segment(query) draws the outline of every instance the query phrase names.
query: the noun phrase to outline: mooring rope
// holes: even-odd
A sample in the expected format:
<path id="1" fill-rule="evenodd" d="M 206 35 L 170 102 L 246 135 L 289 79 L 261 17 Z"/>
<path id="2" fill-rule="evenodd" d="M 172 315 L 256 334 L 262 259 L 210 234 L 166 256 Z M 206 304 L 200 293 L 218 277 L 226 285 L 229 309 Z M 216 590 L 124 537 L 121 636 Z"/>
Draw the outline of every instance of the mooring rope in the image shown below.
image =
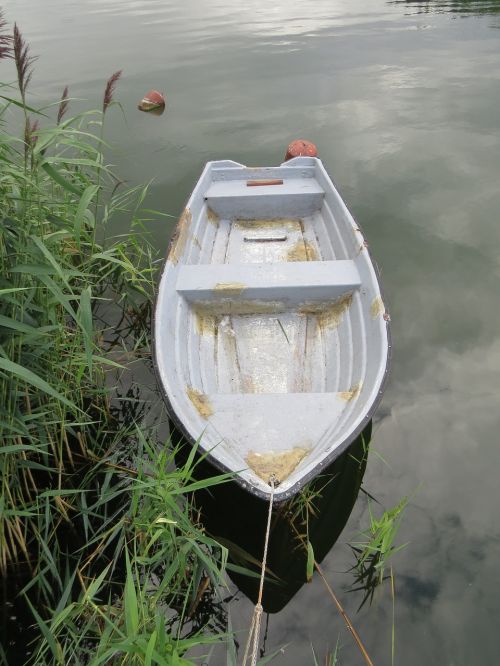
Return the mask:
<path id="1" fill-rule="evenodd" d="M 250 666 L 256 666 L 257 662 L 257 655 L 259 644 L 261 621 L 263 611 L 262 602 L 263 591 L 268 549 L 273 503 L 276 478 L 273 473 L 268 481 L 271 488 L 266 531 L 259 587 L 258 599 L 254 609 L 253 615 L 245 650 L 242 666 L 246 666 L 251 645 L 252 651 L 250 657 Z"/>

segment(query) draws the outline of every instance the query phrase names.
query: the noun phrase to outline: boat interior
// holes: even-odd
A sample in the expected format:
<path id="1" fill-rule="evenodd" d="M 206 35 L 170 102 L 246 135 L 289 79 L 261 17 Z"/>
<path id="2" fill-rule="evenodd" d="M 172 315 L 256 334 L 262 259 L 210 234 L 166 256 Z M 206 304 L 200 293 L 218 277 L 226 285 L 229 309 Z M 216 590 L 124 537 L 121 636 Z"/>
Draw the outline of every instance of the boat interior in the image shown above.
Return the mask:
<path id="1" fill-rule="evenodd" d="M 181 300 L 176 357 L 185 380 L 186 394 L 202 421 L 209 422 L 224 443 L 220 454 L 228 467 L 239 470 L 247 467 L 267 484 L 272 473 L 279 483 L 289 486 L 309 467 L 316 465 L 362 410 L 376 375 L 376 367 L 368 362 L 367 325 L 379 315 L 373 289 L 366 290 L 362 278 L 364 262 L 359 259 L 367 244 L 338 195 L 332 195 L 314 167 L 274 168 L 260 172 L 242 167 L 212 169 L 211 179 L 183 215 L 169 256 L 177 266 L 176 291 Z"/>

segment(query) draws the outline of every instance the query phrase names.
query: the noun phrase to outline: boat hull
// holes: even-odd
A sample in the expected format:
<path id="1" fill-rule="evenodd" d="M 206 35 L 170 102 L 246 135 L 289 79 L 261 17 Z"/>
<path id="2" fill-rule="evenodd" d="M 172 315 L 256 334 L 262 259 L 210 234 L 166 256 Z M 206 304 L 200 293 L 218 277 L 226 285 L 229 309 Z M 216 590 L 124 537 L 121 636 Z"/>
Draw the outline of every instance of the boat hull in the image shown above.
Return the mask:
<path id="1" fill-rule="evenodd" d="M 177 225 L 163 270 L 155 312 L 154 333 L 155 365 L 171 418 L 189 441 L 197 441 L 217 468 L 235 473 L 243 488 L 262 498 L 269 497 L 271 476 L 277 480 L 276 501 L 286 500 L 348 448 L 367 424 L 381 399 L 387 375 L 390 353 L 389 322 L 377 274 L 362 233 L 318 159 L 297 158 L 277 168 L 250 169 L 233 162 L 211 162 L 206 167 Z"/>

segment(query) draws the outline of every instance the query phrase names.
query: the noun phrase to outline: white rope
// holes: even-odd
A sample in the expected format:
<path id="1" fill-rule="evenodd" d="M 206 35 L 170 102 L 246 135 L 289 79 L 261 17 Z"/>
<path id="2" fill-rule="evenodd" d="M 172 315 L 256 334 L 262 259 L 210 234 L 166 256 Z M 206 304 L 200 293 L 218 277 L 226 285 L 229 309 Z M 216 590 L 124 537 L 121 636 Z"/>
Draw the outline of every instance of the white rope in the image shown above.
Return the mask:
<path id="1" fill-rule="evenodd" d="M 271 489 L 264 548 L 261 571 L 258 598 L 255 606 L 242 664 L 242 666 L 246 666 L 251 644 L 252 648 L 250 666 L 256 666 L 257 662 L 257 655 L 259 643 L 261 620 L 263 611 L 262 602 L 263 591 L 269 541 L 272 511 L 276 478 L 274 474 L 270 477 L 269 483 Z"/>

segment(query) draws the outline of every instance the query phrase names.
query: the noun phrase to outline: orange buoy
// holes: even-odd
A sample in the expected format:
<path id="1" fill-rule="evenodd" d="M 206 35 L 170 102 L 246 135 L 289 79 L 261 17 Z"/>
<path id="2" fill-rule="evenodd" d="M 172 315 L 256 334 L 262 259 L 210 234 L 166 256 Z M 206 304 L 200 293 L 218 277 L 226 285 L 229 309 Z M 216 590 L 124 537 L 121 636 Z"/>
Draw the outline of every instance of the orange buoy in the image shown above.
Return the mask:
<path id="1" fill-rule="evenodd" d="M 285 162 L 295 157 L 303 156 L 312 157 L 318 157 L 318 152 L 317 148 L 315 144 L 306 140 L 298 139 L 291 142 L 288 146 L 285 158 Z"/>
<path id="2" fill-rule="evenodd" d="M 144 111 L 150 111 L 159 109 L 163 109 L 165 106 L 165 98 L 163 94 L 155 90 L 151 90 L 145 95 L 141 101 L 138 106 L 139 110 Z"/>

